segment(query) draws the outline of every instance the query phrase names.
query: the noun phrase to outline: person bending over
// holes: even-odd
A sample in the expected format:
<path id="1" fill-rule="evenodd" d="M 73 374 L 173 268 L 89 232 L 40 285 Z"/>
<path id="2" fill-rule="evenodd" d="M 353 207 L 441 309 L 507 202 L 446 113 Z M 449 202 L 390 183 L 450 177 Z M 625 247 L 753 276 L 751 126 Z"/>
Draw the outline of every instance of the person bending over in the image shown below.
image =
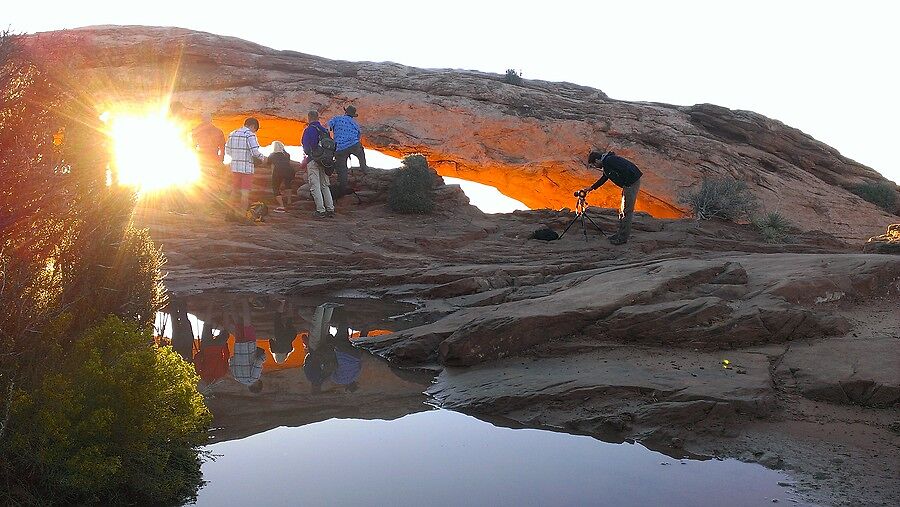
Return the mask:
<path id="1" fill-rule="evenodd" d="M 594 150 L 589 153 L 588 160 L 588 166 L 602 170 L 603 176 L 590 186 L 580 191 L 587 193 L 598 188 L 609 181 L 622 188 L 622 196 L 619 213 L 618 231 L 608 238 L 613 245 L 618 245 L 626 243 L 629 237 L 636 199 L 639 191 L 642 173 L 635 164 L 611 151 L 602 152 Z"/>

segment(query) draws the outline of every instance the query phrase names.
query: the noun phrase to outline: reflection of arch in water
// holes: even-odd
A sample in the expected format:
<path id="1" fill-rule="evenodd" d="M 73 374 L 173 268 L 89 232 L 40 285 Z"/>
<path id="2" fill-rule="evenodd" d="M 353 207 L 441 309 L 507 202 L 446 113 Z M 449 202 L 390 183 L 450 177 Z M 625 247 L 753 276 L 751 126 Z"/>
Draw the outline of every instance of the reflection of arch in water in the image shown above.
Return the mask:
<path id="1" fill-rule="evenodd" d="M 392 331 L 383 329 L 377 329 L 373 330 L 369 330 L 366 336 L 371 337 L 386 335 L 396 331 Z M 351 339 L 357 339 L 361 337 L 361 333 L 359 331 L 355 331 L 351 336 Z"/>
<path id="2" fill-rule="evenodd" d="M 206 326 L 221 320 L 222 316 L 217 314 L 224 308 L 233 307 L 244 301 L 249 301 L 250 319 L 257 336 L 256 344 L 266 352 L 262 371 L 271 372 L 302 367 L 307 353 L 304 337 L 308 336 L 308 323 L 297 322 L 293 327 L 296 333 L 291 343 L 293 350 L 281 364 L 274 360 L 270 340 L 276 333 L 274 322 L 281 299 L 266 295 L 211 292 L 184 298 L 195 341 L 193 355 L 196 360 L 200 347 L 199 337 L 207 331 Z M 401 314 L 413 308 L 411 304 L 375 299 L 346 299 L 342 311 L 350 311 L 343 319 L 350 329 L 347 337 L 353 340 L 363 334 L 374 336 L 395 332 L 384 328 L 391 325 L 388 316 Z M 157 344 L 166 344 L 171 334 L 171 315 L 159 311 L 156 320 L 154 333 Z M 302 298 L 290 298 L 291 303 L 296 308 L 314 308 L 321 302 Z M 230 333 L 226 342 L 228 357 L 233 356 L 235 336 Z M 213 333 L 219 332 L 218 325 L 213 324 Z M 336 334 L 336 328 L 331 329 L 332 334 Z"/>
<path id="3" fill-rule="evenodd" d="M 286 369 L 303 367 L 306 354 L 306 348 L 303 339 L 308 334 L 304 332 L 298 332 L 292 342 L 293 350 L 282 363 L 277 363 L 274 358 L 271 349 L 268 337 L 258 338 L 256 342 L 258 347 L 262 348 L 266 352 L 263 368 L 263 373 Z M 229 356 L 233 355 L 235 337 L 230 334 L 228 340 Z"/>

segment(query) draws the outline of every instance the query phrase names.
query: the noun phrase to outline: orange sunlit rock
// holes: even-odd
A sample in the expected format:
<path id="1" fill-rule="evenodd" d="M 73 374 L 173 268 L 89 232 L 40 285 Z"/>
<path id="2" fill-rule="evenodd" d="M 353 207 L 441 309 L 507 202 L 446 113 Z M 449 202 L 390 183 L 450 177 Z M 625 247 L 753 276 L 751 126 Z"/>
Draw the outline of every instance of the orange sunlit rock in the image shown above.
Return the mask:
<path id="1" fill-rule="evenodd" d="M 265 359 L 263 365 L 263 372 L 275 371 L 285 369 L 301 367 L 304 363 L 306 354 L 306 348 L 303 339 L 308 333 L 297 333 L 292 343 L 293 350 L 283 363 L 276 363 L 272 354 L 268 338 L 257 337 L 257 346 L 261 348 L 265 351 Z M 228 342 L 229 357 L 233 356 L 235 339 L 234 335 L 229 335 Z"/>
<path id="2" fill-rule="evenodd" d="M 372 330 L 368 331 L 367 336 L 369 337 L 380 336 L 390 334 L 394 332 L 394 331 L 378 329 L 376 330 Z"/>
<path id="3" fill-rule="evenodd" d="M 296 120 L 281 118 L 264 114 L 252 113 L 222 116 L 215 115 L 212 122 L 227 135 L 243 125 L 245 119 L 252 116 L 259 120 L 260 126 L 257 136 L 261 146 L 267 146 L 277 139 L 281 141 L 287 146 L 299 146 L 303 130 L 306 126 L 306 122 L 301 122 Z"/>

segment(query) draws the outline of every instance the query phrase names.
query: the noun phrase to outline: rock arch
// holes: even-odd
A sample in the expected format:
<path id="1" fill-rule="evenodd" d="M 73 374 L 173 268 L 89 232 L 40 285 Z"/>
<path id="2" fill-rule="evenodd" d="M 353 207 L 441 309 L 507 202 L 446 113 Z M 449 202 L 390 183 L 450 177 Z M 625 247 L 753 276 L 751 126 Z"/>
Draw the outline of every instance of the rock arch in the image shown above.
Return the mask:
<path id="1" fill-rule="evenodd" d="M 168 90 L 189 108 L 214 112 L 221 126 L 233 125 L 250 112 L 263 120 L 262 142 L 277 138 L 296 145 L 308 109 L 317 109 L 326 119 L 351 102 L 358 107 L 366 146 L 397 157 L 416 152 L 425 154 L 439 173 L 491 185 L 532 208 L 572 206 L 572 191 L 593 182 L 598 176 L 582 164 L 590 147 L 611 147 L 637 164 L 646 173 L 637 207 L 658 217 L 682 216 L 677 200 L 678 191 L 695 184 L 702 176 L 730 176 L 746 181 L 768 209 L 777 209 L 803 228 L 823 229 L 845 238 L 869 237 L 895 218 L 849 192 L 863 181 L 888 181 L 872 169 L 841 156 L 836 150 L 790 127 L 757 114 L 709 105 L 685 106 L 612 100 L 599 90 L 571 84 L 524 80 L 521 85 L 506 84 L 500 75 L 469 71 L 412 68 L 393 63 L 333 61 L 291 51 L 277 51 L 238 39 L 174 28 L 99 27 L 40 34 L 30 37 L 32 50 L 86 89 L 85 93 L 104 103 L 146 100 Z M 591 195 L 593 205 L 617 207 L 620 194 L 611 186 Z"/>

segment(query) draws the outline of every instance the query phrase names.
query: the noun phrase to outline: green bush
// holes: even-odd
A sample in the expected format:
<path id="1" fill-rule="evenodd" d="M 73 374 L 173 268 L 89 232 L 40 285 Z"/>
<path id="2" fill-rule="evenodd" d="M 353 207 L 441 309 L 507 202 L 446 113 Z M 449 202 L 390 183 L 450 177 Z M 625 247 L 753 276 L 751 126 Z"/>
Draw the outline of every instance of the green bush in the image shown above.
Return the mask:
<path id="1" fill-rule="evenodd" d="M 867 201 L 876 205 L 890 213 L 894 213 L 896 209 L 896 193 L 895 186 L 886 182 L 867 182 L 856 186 L 852 192 Z"/>
<path id="2" fill-rule="evenodd" d="M 151 333 L 116 317 L 109 317 L 102 324 L 87 331 L 67 357 L 46 359 L 58 361 L 56 371 L 45 375 L 38 386 L 29 392 L 19 390 L 14 393 L 6 453 L 11 470 L 4 470 L 6 477 L 17 477 L 23 482 L 7 491 L 7 503 L 32 503 L 27 494 L 38 492 L 42 503 L 180 504 L 193 499 L 202 483 L 200 468 L 202 457 L 198 447 L 205 443 L 211 417 L 197 389 L 198 378 L 193 367 L 170 348 L 153 348 Z"/>
<path id="3" fill-rule="evenodd" d="M 507 69 L 504 78 L 504 82 L 514 85 L 518 86 L 522 85 L 523 79 L 522 81 L 521 73 L 516 71 L 515 69 Z"/>
<path id="4" fill-rule="evenodd" d="M 789 232 L 794 226 L 778 212 L 769 212 L 762 216 L 754 219 L 753 223 L 763 236 L 765 243 L 784 243 L 790 240 Z"/>
<path id="5" fill-rule="evenodd" d="M 428 214 L 434 209 L 434 179 L 432 171 L 428 167 L 425 157 L 420 154 L 408 155 L 403 160 L 403 165 L 399 170 L 393 181 L 389 191 L 388 206 L 393 211 L 406 214 Z"/>
<path id="6" fill-rule="evenodd" d="M 731 178 L 708 178 L 704 177 L 701 181 L 700 187 L 686 190 L 679 195 L 679 202 L 688 206 L 693 217 L 699 220 L 707 220 L 716 219 L 733 221 L 748 220 L 758 205 L 756 201 L 744 182 Z"/>

